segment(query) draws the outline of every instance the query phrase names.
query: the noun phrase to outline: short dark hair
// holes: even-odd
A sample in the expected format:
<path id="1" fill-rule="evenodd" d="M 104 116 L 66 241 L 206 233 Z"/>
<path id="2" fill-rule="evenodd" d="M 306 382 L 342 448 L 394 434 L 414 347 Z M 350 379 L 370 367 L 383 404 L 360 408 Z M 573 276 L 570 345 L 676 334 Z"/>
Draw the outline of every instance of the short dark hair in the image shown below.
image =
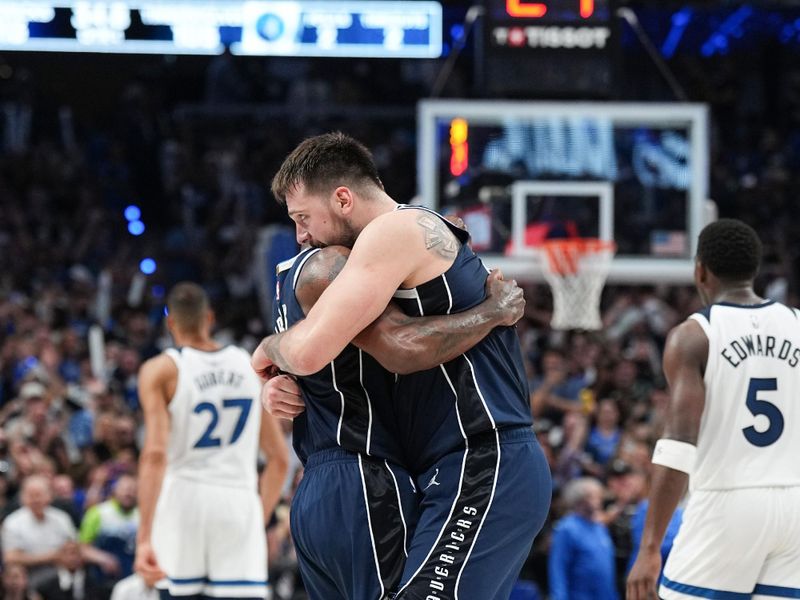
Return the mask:
<path id="1" fill-rule="evenodd" d="M 326 193 L 341 185 L 356 187 L 370 182 L 382 190 L 383 186 L 371 154 L 365 146 L 353 138 L 340 132 L 333 132 L 320 135 L 306 139 L 295 148 L 284 161 L 272 181 L 271 188 L 273 194 L 280 204 L 285 204 L 287 194 L 302 183 L 310 193 Z"/>
<path id="2" fill-rule="evenodd" d="M 708 225 L 701 231 L 698 242 L 697 257 L 714 275 L 723 280 L 733 281 L 750 280 L 754 279 L 758 271 L 762 256 L 762 244 L 754 229 L 740 220 L 732 219 L 720 219 Z"/>
<path id="3" fill-rule="evenodd" d="M 167 301 L 168 314 L 172 317 L 177 327 L 183 331 L 193 332 L 200 330 L 209 307 L 208 296 L 201 286 L 191 282 L 182 282 L 175 285 L 168 294 Z"/>

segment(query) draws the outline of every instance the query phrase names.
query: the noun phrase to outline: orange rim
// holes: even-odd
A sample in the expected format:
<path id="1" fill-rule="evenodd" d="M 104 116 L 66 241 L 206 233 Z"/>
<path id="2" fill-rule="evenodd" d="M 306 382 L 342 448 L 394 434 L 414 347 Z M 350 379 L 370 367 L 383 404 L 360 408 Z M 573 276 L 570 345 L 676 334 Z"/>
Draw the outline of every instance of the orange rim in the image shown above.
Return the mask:
<path id="1" fill-rule="evenodd" d="M 585 256 L 592 254 L 609 253 L 613 255 L 616 251 L 616 243 L 609 240 L 602 240 L 595 238 L 568 238 L 547 240 L 541 244 L 547 257 L 548 266 L 551 272 L 558 275 L 573 275 L 577 273 L 580 259 Z"/>

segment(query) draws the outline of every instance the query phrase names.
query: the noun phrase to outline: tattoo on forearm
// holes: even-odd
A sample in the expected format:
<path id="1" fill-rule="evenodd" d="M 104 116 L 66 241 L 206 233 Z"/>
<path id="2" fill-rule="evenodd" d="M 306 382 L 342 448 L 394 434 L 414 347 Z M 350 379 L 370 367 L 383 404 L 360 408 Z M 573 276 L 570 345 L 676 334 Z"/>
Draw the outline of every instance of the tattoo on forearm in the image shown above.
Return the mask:
<path id="1" fill-rule="evenodd" d="M 289 373 L 295 372 L 291 364 L 282 354 L 280 350 L 280 342 L 284 334 L 285 333 L 280 333 L 268 337 L 262 342 L 261 347 L 266 356 L 282 371 Z"/>
<path id="2" fill-rule="evenodd" d="M 491 321 L 485 315 L 478 312 L 468 311 L 459 315 L 437 316 L 410 319 L 409 324 L 415 329 L 416 335 L 427 346 L 426 350 L 433 361 L 440 364 L 452 359 L 457 354 L 456 350 L 463 352 L 470 348 L 486 336 L 490 330 Z"/>
<path id="3" fill-rule="evenodd" d="M 417 224 L 422 228 L 425 241 L 426 249 L 436 253 L 436 254 L 445 259 L 454 259 L 458 251 L 458 243 L 455 237 L 441 219 L 429 214 L 421 214 L 417 219 Z"/>

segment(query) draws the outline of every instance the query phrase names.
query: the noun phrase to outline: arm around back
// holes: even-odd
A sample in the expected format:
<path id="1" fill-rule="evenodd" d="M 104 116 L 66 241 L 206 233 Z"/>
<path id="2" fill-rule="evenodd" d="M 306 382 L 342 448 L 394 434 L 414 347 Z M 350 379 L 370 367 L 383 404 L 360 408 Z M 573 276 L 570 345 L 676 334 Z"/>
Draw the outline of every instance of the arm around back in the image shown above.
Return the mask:
<path id="1" fill-rule="evenodd" d="M 432 263 L 426 252 L 420 228 L 406 215 L 391 213 L 376 218 L 360 234 L 345 266 L 322 294 L 304 319 L 285 332 L 266 338 L 254 355 L 252 363 L 256 372 L 263 374 L 275 365 L 282 371 L 302 376 L 317 372 L 337 356 L 356 336 L 382 313 L 390 301 L 395 290 L 423 265 Z"/>
<path id="2" fill-rule="evenodd" d="M 451 360 L 467 351 L 490 333 L 496 326 L 511 326 L 523 316 L 525 303 L 522 291 L 513 281 L 504 281 L 500 272 L 493 272 L 487 279 L 487 299 L 478 306 L 458 314 L 423 317 L 409 317 L 391 302 L 379 317 L 353 340 L 354 344 L 372 356 L 391 372 L 405 374 L 432 368 Z M 308 313 L 316 302 L 345 266 L 350 251 L 341 247 L 327 247 L 311 257 L 301 272 L 297 282 L 296 295 L 304 311 Z"/>

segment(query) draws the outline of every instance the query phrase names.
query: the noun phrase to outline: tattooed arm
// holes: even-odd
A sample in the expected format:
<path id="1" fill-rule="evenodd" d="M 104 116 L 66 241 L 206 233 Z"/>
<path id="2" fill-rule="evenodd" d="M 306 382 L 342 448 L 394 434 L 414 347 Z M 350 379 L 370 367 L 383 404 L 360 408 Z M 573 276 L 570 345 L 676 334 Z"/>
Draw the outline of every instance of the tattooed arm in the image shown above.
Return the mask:
<path id="1" fill-rule="evenodd" d="M 341 352 L 344 347 L 384 312 L 395 290 L 401 287 L 413 287 L 445 272 L 455 259 L 459 246 L 456 237 L 443 222 L 431 214 L 408 210 L 391 212 L 376 218 L 361 232 L 341 273 L 324 291 L 304 319 L 285 332 L 265 339 L 253 356 L 253 367 L 257 372 L 265 373 L 277 366 L 280 370 L 298 375 L 307 375 L 319 370 Z"/>
<path id="2" fill-rule="evenodd" d="M 513 282 L 503 281 L 500 272 L 493 272 L 487 280 L 487 298 L 483 303 L 469 310 L 451 315 L 420 317 L 409 317 L 391 302 L 380 317 L 365 329 L 353 340 L 354 344 L 372 356 L 391 372 L 405 374 L 431 368 L 448 361 L 465 352 L 481 340 L 496 326 L 511 326 L 523 315 L 525 303 L 521 289 Z M 297 282 L 296 295 L 304 311 L 308 313 L 319 298 L 343 268 L 349 254 L 349 249 L 333 245 L 313 255 L 305 265 Z"/>

